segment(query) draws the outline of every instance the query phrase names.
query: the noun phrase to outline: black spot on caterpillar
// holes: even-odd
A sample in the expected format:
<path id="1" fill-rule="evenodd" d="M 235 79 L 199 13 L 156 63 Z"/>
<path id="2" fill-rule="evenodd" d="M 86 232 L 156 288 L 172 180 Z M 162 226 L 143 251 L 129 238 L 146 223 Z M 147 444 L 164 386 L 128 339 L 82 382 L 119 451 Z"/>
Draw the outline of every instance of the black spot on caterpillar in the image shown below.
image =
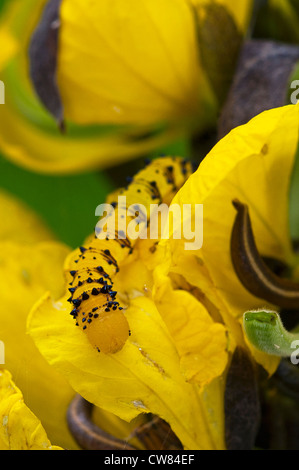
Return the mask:
<path id="1" fill-rule="evenodd" d="M 91 237 L 89 242 L 75 251 L 69 259 L 69 290 L 71 294 L 69 301 L 72 305 L 71 314 L 79 327 L 83 330 L 92 346 L 105 354 L 118 352 L 122 349 L 130 335 L 130 328 L 122 308 L 117 300 L 117 293 L 113 288 L 113 278 L 119 270 L 119 263 L 133 252 L 135 241 L 128 236 L 126 230 L 120 230 L 117 226 L 113 234 L 107 233 L 106 238 L 102 240 L 95 236 Z M 150 204 L 170 203 L 177 191 L 193 172 L 193 164 L 188 160 L 176 157 L 165 157 L 155 159 L 150 163 L 133 178 L 130 178 L 128 186 L 117 193 L 126 196 L 126 206 L 119 207 L 117 202 L 109 201 L 118 217 L 122 217 L 127 211 L 128 207 L 135 205 L 138 211 L 138 204 L 142 204 L 150 214 Z M 127 219 L 135 218 L 135 214 Z"/>

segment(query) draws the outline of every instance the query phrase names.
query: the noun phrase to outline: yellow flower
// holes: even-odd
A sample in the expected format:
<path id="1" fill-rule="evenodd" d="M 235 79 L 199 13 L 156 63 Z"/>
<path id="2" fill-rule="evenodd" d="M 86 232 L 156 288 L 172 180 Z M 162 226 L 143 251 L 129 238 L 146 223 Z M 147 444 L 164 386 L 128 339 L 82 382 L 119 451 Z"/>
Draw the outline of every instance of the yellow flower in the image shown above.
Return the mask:
<path id="1" fill-rule="evenodd" d="M 75 450 L 79 448 L 68 429 L 65 417 L 70 404 L 74 397 L 75 393 L 66 380 L 48 365 L 26 332 L 27 315 L 38 297 L 49 291 L 54 298 L 59 298 L 63 292 L 62 266 L 69 249 L 61 243 L 57 242 L 51 232 L 34 212 L 19 200 L 4 191 L 0 191 L 0 214 L 1 218 L 0 233 L 1 252 L 0 261 L 0 293 L 1 297 L 0 318 L 0 418 L 0 449 L 46 448 L 50 446 L 46 433 L 53 444 L 58 445 L 66 449 Z M 133 429 L 110 414 L 95 409 L 95 419 L 107 433 L 113 431 L 114 435 L 120 439 L 130 435 Z M 24 392 L 26 407 L 20 393 Z"/>
<path id="2" fill-rule="evenodd" d="M 204 242 L 201 250 L 187 252 L 184 248 L 185 240 L 173 239 L 161 240 L 155 252 L 152 243 L 142 239 L 137 242 L 132 258 L 119 264 L 120 271 L 113 280 L 120 299 L 128 305 L 125 315 L 130 325 L 131 335 L 121 350 L 114 354 L 100 353 L 92 347 L 82 330 L 74 327 L 74 321 L 69 315 L 68 293 L 54 304 L 50 295 L 46 295 L 33 307 L 28 324 L 28 330 L 45 359 L 66 377 L 77 392 L 98 407 L 113 413 L 129 422 L 141 413 L 153 413 L 167 421 L 186 449 L 225 449 L 225 424 L 224 405 L 225 379 L 233 352 L 238 346 L 252 353 L 252 357 L 271 374 L 276 370 L 279 361 L 265 354 L 258 353 L 247 344 L 243 334 L 241 318 L 245 310 L 264 306 L 265 302 L 246 291 L 235 274 L 230 257 L 230 240 L 234 217 L 233 199 L 238 198 L 249 206 L 259 250 L 263 255 L 285 261 L 294 266 L 296 259 L 291 248 L 288 224 L 288 192 L 298 141 L 299 109 L 296 105 L 264 112 L 246 125 L 236 129 L 219 142 L 174 198 L 171 204 L 204 204 Z M 71 262 L 69 257 L 65 269 L 70 270 Z M 71 258 L 78 256 L 76 251 Z"/>
<path id="3" fill-rule="evenodd" d="M 289 196 L 290 184 L 298 143 L 298 106 L 290 106 L 268 111 L 258 116 L 247 124 L 234 130 L 216 145 L 200 166 L 197 172 L 191 176 L 183 188 L 173 200 L 173 204 L 183 205 L 189 203 L 203 204 L 204 216 L 204 238 L 202 250 L 185 252 L 184 242 L 171 239 L 164 245 L 171 260 L 166 268 L 168 276 L 181 276 L 181 284 L 188 283 L 197 293 L 202 302 L 212 315 L 227 326 L 231 351 L 237 345 L 246 345 L 242 332 L 242 316 L 245 311 L 265 307 L 266 301 L 253 295 L 243 287 L 232 265 L 230 249 L 230 241 L 236 212 L 231 202 L 237 199 L 248 206 L 258 249 L 262 256 L 278 260 L 285 263 L 293 270 L 299 262 L 292 249 L 289 225 Z M 155 297 L 156 303 L 164 318 L 168 318 L 160 291 L 164 289 L 167 282 L 160 274 L 162 268 L 158 266 L 156 274 Z M 270 373 L 274 372 L 278 363 L 277 359 L 250 348 L 254 357 Z M 174 339 L 182 332 L 174 331 Z M 170 329 L 174 320 L 169 318 Z M 180 283 L 177 283 L 176 289 L 180 288 Z"/>
<path id="4" fill-rule="evenodd" d="M 222 395 L 223 382 L 213 384 L 209 395 L 199 392 L 196 386 L 188 384 L 180 373 L 179 357 L 163 321 L 151 299 L 140 297 L 132 300 L 126 315 L 133 333 L 132 338 L 120 352 L 114 355 L 99 355 L 90 345 L 80 330 L 74 327 L 74 323 L 69 314 L 69 305 L 64 298 L 54 305 L 50 296 L 41 299 L 40 303 L 35 307 L 29 321 L 29 331 L 40 350 L 51 364 L 67 377 L 74 389 L 86 399 L 101 408 L 113 413 L 127 421 L 131 421 L 141 413 L 154 413 L 169 423 L 171 427 L 186 448 L 191 449 L 223 448 L 223 410 L 221 405 L 211 411 L 208 405 Z M 210 429 L 206 424 L 215 420 L 215 414 L 217 418 L 216 429 Z M 45 314 L 49 321 L 44 323 Z"/>
<path id="5" fill-rule="evenodd" d="M 15 0 L 10 2 L 2 19 L 0 31 L 8 31 L 13 41 L 19 43 L 14 58 L 1 66 L 1 78 L 6 86 L 6 105 L 1 107 L 0 120 L 1 127 L 0 148 L 4 154 L 18 164 L 37 171 L 55 173 L 80 171 L 97 167 L 103 168 L 161 147 L 167 142 L 215 124 L 218 110 L 218 91 L 222 93 L 232 75 L 240 38 L 232 18 L 227 9 L 221 10 L 223 20 L 213 28 L 212 36 L 197 38 L 197 20 L 188 0 L 164 0 L 162 4 L 156 0 L 131 1 L 131 5 L 126 2 L 120 1 L 112 7 L 110 2 L 87 2 L 62 0 L 61 9 L 61 27 L 59 31 L 59 45 L 57 61 L 57 78 L 67 124 L 67 131 L 62 136 L 52 118 L 40 103 L 35 94 L 28 73 L 28 47 L 35 27 L 40 19 L 45 0 Z M 218 55 L 214 42 L 228 30 L 229 54 L 225 55 L 222 47 Z M 251 0 L 245 0 L 247 14 L 242 10 L 237 14 L 239 22 L 244 25 L 244 16 L 249 17 Z M 206 61 L 206 56 L 201 58 L 201 48 L 206 51 L 214 49 L 210 66 Z M 217 78 L 217 82 L 210 81 L 210 74 Z M 124 20 L 129 14 L 129 22 Z"/>
<path id="6" fill-rule="evenodd" d="M 61 7 L 61 30 L 58 63 L 58 82 L 64 104 L 66 116 L 80 123 L 122 123 L 149 124 L 191 117 L 197 115 L 202 99 L 200 88 L 203 88 L 202 96 L 207 89 L 200 70 L 196 32 L 196 26 L 191 8 L 185 0 L 141 0 L 118 1 L 112 4 L 108 1 L 99 2 L 73 1 L 63 0 Z"/>
<path id="7" fill-rule="evenodd" d="M 1 189 L 0 192 L 0 213 L 2 218 L 0 228 L 0 241 L 3 242 L 21 243 L 30 245 L 47 240 L 53 240 L 54 236 L 51 232 L 34 212 L 22 202 L 7 192 Z"/>
<path id="8" fill-rule="evenodd" d="M 63 278 L 61 272 L 63 261 L 68 252 L 68 248 L 55 240 L 52 234 L 35 214 L 21 202 L 1 190 L 0 195 L 0 213 L 1 217 L 0 238 L 1 244 L 0 267 L 0 293 L 1 297 L 0 318 L 0 340 L 4 350 L 4 367 L 8 369 L 17 385 L 25 394 L 26 404 L 30 409 L 41 421 L 50 439 L 54 444 L 67 448 L 77 448 L 65 424 L 65 414 L 68 406 L 74 395 L 74 391 L 70 387 L 66 380 L 50 367 L 38 351 L 30 337 L 26 333 L 26 322 L 27 316 L 37 296 L 41 296 L 45 291 L 50 291 L 54 297 L 60 297 Z M 41 429 L 35 420 L 30 418 L 31 414 L 20 401 L 20 393 L 16 390 L 14 396 L 3 403 L 1 410 L 7 417 L 10 406 L 12 415 L 9 421 L 9 431 L 2 429 L 4 433 L 12 433 L 13 439 L 11 443 L 12 447 L 24 446 L 23 440 L 28 438 L 28 442 L 32 442 L 33 447 L 36 443 L 33 425 L 37 426 L 39 443 L 40 439 Z M 21 438 L 21 426 L 17 426 L 19 431 L 13 429 L 16 418 L 23 422 L 23 418 L 29 420 L 28 432 L 32 432 L 32 438 L 26 435 Z M 6 387 L 8 382 L 8 377 L 5 373 L 2 377 L 1 386 Z M 2 446 L 2 435 L 0 441 Z M 19 436 L 21 440 L 17 443 Z M 16 401 L 17 405 L 13 406 Z"/>

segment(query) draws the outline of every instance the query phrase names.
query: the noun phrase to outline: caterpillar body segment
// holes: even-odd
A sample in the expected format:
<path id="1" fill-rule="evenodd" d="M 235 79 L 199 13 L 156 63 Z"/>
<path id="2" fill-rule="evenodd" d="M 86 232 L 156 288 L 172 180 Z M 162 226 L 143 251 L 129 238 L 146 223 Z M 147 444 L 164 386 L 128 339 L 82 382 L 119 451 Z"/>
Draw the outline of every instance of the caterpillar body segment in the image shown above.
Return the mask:
<path id="1" fill-rule="evenodd" d="M 81 328 L 94 348 L 106 354 L 116 353 L 122 349 L 130 335 L 130 328 L 122 307 L 117 300 L 117 293 L 113 287 L 114 276 L 118 273 L 120 264 L 133 252 L 136 239 L 132 237 L 127 229 L 132 220 L 136 220 L 136 213 L 138 213 L 138 223 L 144 222 L 146 227 L 149 217 L 151 204 L 169 204 L 178 190 L 193 172 L 193 166 L 190 161 L 176 157 L 162 157 L 154 160 L 150 163 L 134 177 L 128 181 L 128 186 L 117 192 L 118 197 L 115 201 L 116 193 L 106 199 L 112 211 L 108 208 L 106 218 L 114 217 L 115 225 L 108 224 L 103 236 L 102 229 L 96 231 L 97 235 L 89 237 L 86 244 L 73 252 L 67 260 L 67 273 L 70 295 L 71 313 L 78 327 Z"/>

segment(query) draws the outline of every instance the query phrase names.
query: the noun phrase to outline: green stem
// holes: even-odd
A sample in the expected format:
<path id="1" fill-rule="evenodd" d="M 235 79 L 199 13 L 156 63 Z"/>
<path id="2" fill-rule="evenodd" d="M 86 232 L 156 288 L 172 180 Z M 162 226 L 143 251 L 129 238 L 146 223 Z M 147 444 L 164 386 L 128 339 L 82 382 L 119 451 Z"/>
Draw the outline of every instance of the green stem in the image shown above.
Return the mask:
<path id="1" fill-rule="evenodd" d="M 291 333 L 286 330 L 283 325 L 279 315 L 277 312 L 265 310 L 258 311 L 250 311 L 245 313 L 243 317 L 243 326 L 248 339 L 253 346 L 257 349 L 268 354 L 283 357 L 293 357 L 293 355 L 299 347 L 299 334 Z"/>

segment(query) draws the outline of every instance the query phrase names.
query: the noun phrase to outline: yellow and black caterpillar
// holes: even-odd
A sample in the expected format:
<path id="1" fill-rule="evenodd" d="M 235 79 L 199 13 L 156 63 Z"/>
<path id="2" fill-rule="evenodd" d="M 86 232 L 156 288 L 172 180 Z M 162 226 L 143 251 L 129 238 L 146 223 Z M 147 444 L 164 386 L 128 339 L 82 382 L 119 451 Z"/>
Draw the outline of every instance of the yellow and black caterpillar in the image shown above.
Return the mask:
<path id="1" fill-rule="evenodd" d="M 76 250 L 71 256 L 68 265 L 70 290 L 71 296 L 68 300 L 72 305 L 71 314 L 80 328 L 85 332 L 92 346 L 100 352 L 109 353 L 115 353 L 122 349 L 130 334 L 130 328 L 122 308 L 117 300 L 117 293 L 113 288 L 113 278 L 119 270 L 119 263 L 132 253 L 136 241 L 125 235 L 126 231 L 122 229 L 122 234 L 116 226 L 115 233 L 105 235 L 106 239 L 100 239 L 95 235 L 90 238 L 90 242 Z M 126 196 L 126 206 L 120 207 L 116 201 L 110 202 L 119 221 L 124 216 L 127 208 L 135 204 L 142 204 L 150 214 L 150 205 L 164 203 L 169 204 L 177 191 L 194 171 L 192 163 L 188 160 L 176 157 L 164 157 L 155 159 L 151 162 L 133 178 L 129 180 L 127 187 L 117 193 L 122 196 Z"/>

